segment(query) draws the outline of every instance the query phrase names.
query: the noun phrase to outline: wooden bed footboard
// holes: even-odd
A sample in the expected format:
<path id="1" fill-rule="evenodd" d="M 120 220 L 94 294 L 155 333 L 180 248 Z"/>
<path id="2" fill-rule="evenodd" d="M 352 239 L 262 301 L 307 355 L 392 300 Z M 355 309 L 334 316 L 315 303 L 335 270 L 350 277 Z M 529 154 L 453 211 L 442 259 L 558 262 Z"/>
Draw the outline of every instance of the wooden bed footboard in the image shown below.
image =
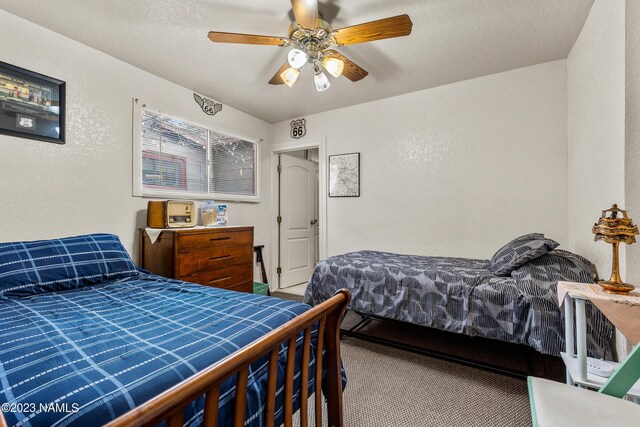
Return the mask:
<path id="1" fill-rule="evenodd" d="M 315 376 L 322 379 L 322 350 L 326 347 L 326 374 L 324 386 L 327 402 L 328 426 L 343 427 L 342 386 L 340 349 L 340 322 L 351 297 L 349 290 L 341 289 L 331 298 L 288 322 L 259 339 L 187 379 L 107 424 L 110 427 L 153 426 L 164 420 L 167 427 L 182 427 L 184 408 L 194 400 L 205 395 L 204 427 L 213 427 L 217 426 L 220 385 L 230 377 L 236 376 L 236 397 L 232 424 L 236 427 L 244 426 L 249 365 L 261 357 L 269 355 L 266 403 L 266 426 L 274 427 L 278 356 L 280 344 L 288 342 L 288 349 L 286 357 L 284 413 L 284 427 L 292 427 L 293 417 L 294 370 L 297 335 L 303 331 L 302 366 L 309 366 L 312 327 L 318 323 Z M 322 381 L 315 381 L 315 427 L 322 427 Z M 308 387 L 301 387 L 300 412 L 300 427 L 308 426 Z M 308 369 L 301 369 L 301 384 L 308 384 Z"/>

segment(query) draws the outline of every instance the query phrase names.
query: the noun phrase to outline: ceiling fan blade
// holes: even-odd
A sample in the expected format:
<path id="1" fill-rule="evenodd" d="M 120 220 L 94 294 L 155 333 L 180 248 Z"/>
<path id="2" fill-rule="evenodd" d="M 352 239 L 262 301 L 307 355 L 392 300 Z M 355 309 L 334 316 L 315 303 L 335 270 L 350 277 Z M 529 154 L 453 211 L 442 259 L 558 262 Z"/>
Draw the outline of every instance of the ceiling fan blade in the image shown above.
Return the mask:
<path id="1" fill-rule="evenodd" d="M 292 7 L 296 20 L 301 27 L 312 30 L 318 28 L 318 5 L 317 0 L 291 0 Z"/>
<path id="2" fill-rule="evenodd" d="M 290 67 L 290 66 L 287 60 L 280 68 L 274 75 L 269 82 L 269 84 L 274 85 L 279 85 L 284 84 L 284 82 L 281 76 L 282 73 Z"/>
<path id="3" fill-rule="evenodd" d="M 208 37 L 211 41 L 219 43 L 228 43 L 251 44 L 260 45 L 285 46 L 289 45 L 290 43 L 289 39 L 282 37 L 268 36 L 245 34 L 238 33 L 218 32 L 212 31 L 208 33 Z"/>
<path id="4" fill-rule="evenodd" d="M 364 78 L 368 75 L 368 72 L 350 60 L 340 53 L 334 50 L 327 50 L 324 57 L 335 58 L 342 60 L 344 64 L 344 70 L 341 74 L 353 82 L 359 81 Z"/>
<path id="5" fill-rule="evenodd" d="M 411 34 L 413 24 L 409 16 L 405 14 L 348 27 L 334 31 L 334 39 L 337 45 L 348 45 L 390 38 L 406 36 Z"/>

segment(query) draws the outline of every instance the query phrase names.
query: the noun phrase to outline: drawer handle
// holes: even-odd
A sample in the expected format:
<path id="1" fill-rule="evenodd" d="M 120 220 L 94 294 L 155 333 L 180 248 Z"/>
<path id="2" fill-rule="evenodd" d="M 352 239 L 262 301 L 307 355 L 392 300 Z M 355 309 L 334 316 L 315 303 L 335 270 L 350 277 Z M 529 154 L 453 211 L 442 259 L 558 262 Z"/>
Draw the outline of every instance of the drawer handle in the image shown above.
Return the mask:
<path id="1" fill-rule="evenodd" d="M 215 261 L 219 260 L 230 259 L 231 257 L 230 255 L 226 255 L 226 256 L 213 257 L 208 260 L 213 261 Z"/>
<path id="2" fill-rule="evenodd" d="M 230 240 L 230 237 L 226 236 L 228 237 L 222 237 L 210 238 L 210 241 L 217 241 L 226 240 Z"/>
<path id="3" fill-rule="evenodd" d="M 231 276 L 227 276 L 222 278 L 211 280 L 207 283 L 212 284 L 228 280 L 232 277 Z"/>

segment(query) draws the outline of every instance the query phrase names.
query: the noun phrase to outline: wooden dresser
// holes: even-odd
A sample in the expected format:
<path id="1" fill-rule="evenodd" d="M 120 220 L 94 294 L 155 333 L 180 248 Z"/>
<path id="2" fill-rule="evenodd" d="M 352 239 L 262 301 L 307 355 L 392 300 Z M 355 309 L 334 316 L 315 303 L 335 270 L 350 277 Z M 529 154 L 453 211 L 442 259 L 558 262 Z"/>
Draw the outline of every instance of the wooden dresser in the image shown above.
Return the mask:
<path id="1" fill-rule="evenodd" d="M 163 231 L 153 245 L 144 229 L 140 229 L 140 255 L 141 267 L 157 275 L 205 285 L 250 293 L 253 289 L 253 227 L 223 227 L 219 228 L 167 230 Z"/>

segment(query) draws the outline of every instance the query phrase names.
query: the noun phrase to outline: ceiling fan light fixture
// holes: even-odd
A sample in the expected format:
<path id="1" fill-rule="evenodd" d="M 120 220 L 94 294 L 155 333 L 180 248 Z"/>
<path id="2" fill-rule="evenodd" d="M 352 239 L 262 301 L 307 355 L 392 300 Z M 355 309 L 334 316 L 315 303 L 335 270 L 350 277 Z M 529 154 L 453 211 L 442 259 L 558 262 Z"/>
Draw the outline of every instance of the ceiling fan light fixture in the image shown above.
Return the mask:
<path id="1" fill-rule="evenodd" d="M 292 87 L 295 83 L 299 77 L 300 73 L 298 69 L 293 67 L 291 67 L 282 72 L 281 75 L 280 75 L 283 81 L 287 86 Z"/>
<path id="2" fill-rule="evenodd" d="M 291 67 L 298 69 L 302 67 L 307 63 L 308 59 L 308 55 L 303 51 L 299 49 L 295 48 L 289 52 L 288 57 L 288 62 Z"/>
<path id="3" fill-rule="evenodd" d="M 344 68 L 344 62 L 337 58 L 330 57 L 326 57 L 323 61 L 323 65 L 326 71 L 334 77 L 337 78 L 341 76 L 343 72 Z"/>
<path id="4" fill-rule="evenodd" d="M 319 70 L 315 73 L 315 74 L 314 78 L 317 91 L 322 92 L 326 90 L 330 87 L 331 84 L 328 78 L 325 73 Z"/>

